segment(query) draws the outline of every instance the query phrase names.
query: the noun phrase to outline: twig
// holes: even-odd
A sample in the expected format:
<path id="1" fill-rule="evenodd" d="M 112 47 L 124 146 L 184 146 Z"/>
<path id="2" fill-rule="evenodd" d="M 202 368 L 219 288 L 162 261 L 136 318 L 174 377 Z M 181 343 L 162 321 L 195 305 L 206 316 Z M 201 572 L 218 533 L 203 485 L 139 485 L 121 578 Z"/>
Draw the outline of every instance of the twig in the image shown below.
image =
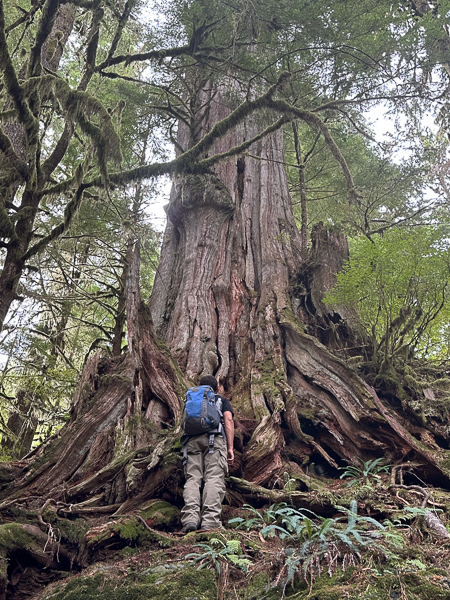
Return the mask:
<path id="1" fill-rule="evenodd" d="M 398 465 L 394 465 L 392 468 L 391 475 L 391 484 L 394 485 L 396 484 L 397 477 L 397 473 L 400 469 L 400 484 L 403 484 L 403 475 L 401 470 L 405 467 L 411 468 L 414 467 L 420 467 L 425 465 L 418 463 L 413 463 L 407 462 L 409 463 L 403 463 Z"/>
<path id="2" fill-rule="evenodd" d="M 46 526 L 50 525 L 48 523 L 44 521 L 42 516 L 46 509 L 48 505 L 52 503 L 56 506 L 56 501 L 52 498 L 48 498 L 38 512 L 38 519 L 40 523 Z"/>
<path id="3" fill-rule="evenodd" d="M 151 532 L 156 535 L 164 538 L 173 542 L 174 540 L 172 537 L 165 535 L 160 532 L 155 530 L 148 526 L 148 525 L 143 518 L 139 515 L 131 515 L 129 516 L 135 517 L 142 522 L 145 527 Z M 126 515 L 121 515 L 121 517 L 125 516 Z"/>
<path id="4" fill-rule="evenodd" d="M 421 506 L 421 508 L 425 508 L 428 502 L 429 498 L 429 493 L 425 489 L 420 486 L 412 485 L 413 486 L 408 486 L 401 484 L 392 485 L 388 486 L 388 491 L 399 489 L 404 489 L 409 491 L 412 493 L 416 493 L 422 495 L 423 499 Z"/>

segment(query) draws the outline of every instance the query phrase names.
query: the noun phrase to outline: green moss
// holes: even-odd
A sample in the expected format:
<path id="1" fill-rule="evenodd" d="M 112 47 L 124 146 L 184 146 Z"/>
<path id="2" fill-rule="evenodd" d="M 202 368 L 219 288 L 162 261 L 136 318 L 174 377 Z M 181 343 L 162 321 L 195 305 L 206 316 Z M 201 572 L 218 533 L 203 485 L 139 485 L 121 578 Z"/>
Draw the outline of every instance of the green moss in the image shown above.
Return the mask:
<path id="1" fill-rule="evenodd" d="M 8 523 L 6 524 L 0 525 L 0 580 L 6 578 L 8 563 L 7 557 L 15 550 L 27 550 L 31 552 L 35 549 L 38 553 L 42 552 L 42 549 L 38 547 L 36 539 L 32 532 L 27 531 L 22 525 L 15 523 Z"/>
<path id="2" fill-rule="evenodd" d="M 111 528 L 114 532 L 118 534 L 121 539 L 127 542 L 135 542 L 142 541 L 142 539 L 146 537 L 146 531 L 143 525 L 132 519 L 127 520 L 123 521 L 113 524 Z"/>
<path id="3" fill-rule="evenodd" d="M 197 600 L 216 600 L 216 579 L 214 571 L 205 569 L 200 571 L 184 562 L 178 565 L 168 564 L 148 570 L 145 574 L 138 576 L 132 573 L 123 573 L 121 578 L 117 579 L 117 569 L 108 567 L 98 567 L 99 572 L 92 576 L 82 576 L 75 578 L 65 585 L 60 584 L 57 591 L 44 595 L 41 600 L 90 600 L 94 598 L 98 600 L 158 600 L 186 600 L 195 598 Z"/>
<path id="4" fill-rule="evenodd" d="M 295 325 L 296 328 L 301 330 L 306 333 L 306 329 L 304 324 L 300 322 L 300 321 L 295 314 L 291 308 L 285 307 L 282 312 L 282 314 L 285 320 L 290 322 Z"/>
<path id="5" fill-rule="evenodd" d="M 315 592 L 314 591 L 310 594 L 307 590 L 300 593 L 300 595 L 296 594 L 293 596 L 287 596 L 289 597 L 298 599 L 303 598 L 308 598 L 311 600 L 340 600 L 344 597 L 343 594 L 343 590 L 339 588 L 338 590 L 326 590 L 322 589 Z"/>
<path id="6" fill-rule="evenodd" d="M 95 546 L 105 540 L 109 540 L 113 535 L 125 544 L 133 546 L 148 546 L 150 542 L 157 542 L 160 547 L 169 547 L 173 545 L 175 541 L 146 527 L 144 523 L 139 519 L 131 517 L 125 517 L 115 522 L 111 523 L 96 536 L 91 538 L 88 542 L 88 545 Z"/>
<path id="7" fill-rule="evenodd" d="M 430 572 L 423 572 L 403 574 L 399 571 L 395 574 L 391 571 L 379 571 L 373 564 L 369 571 L 365 570 L 366 577 L 361 578 L 361 573 L 358 566 L 348 569 L 343 573 L 339 570 L 331 577 L 325 572 L 314 580 L 312 587 L 306 581 L 296 579 L 294 586 L 288 585 L 285 591 L 285 597 L 291 600 L 341 600 L 345 597 L 349 600 L 386 600 L 403 597 L 409 600 L 450 600 L 450 593 L 444 577 L 438 578 L 434 581 L 430 581 L 431 577 Z M 258 596 L 256 592 L 252 597 L 256 600 Z M 277 589 L 280 595 L 275 598 L 280 598 L 281 590 Z"/>
<path id="8" fill-rule="evenodd" d="M 184 447 L 183 446 L 181 443 L 181 437 L 175 440 L 173 444 L 173 450 L 180 450 Z"/>
<path id="9" fill-rule="evenodd" d="M 270 589 L 271 580 L 268 573 L 264 572 L 256 574 L 254 577 L 249 578 L 245 583 L 245 587 L 239 590 L 239 598 L 242 600 L 251 600 L 258 597 L 258 600 L 262 597 L 266 597 L 263 592 Z"/>
<path id="10" fill-rule="evenodd" d="M 116 373 L 111 373 L 113 374 L 104 375 L 99 378 L 99 384 L 102 386 L 107 387 L 115 383 L 121 383 L 132 384 L 130 377 L 126 376 Z"/>
<path id="11" fill-rule="evenodd" d="M 19 548 L 25 548 L 34 542 L 34 537 L 24 529 L 20 524 L 14 523 L 9 523 L 0 526 L 0 551 L 7 550 L 11 550 Z"/>
<path id="12" fill-rule="evenodd" d="M 402 577 L 404 587 L 408 590 L 417 598 L 421 600 L 450 600 L 450 589 L 444 589 L 435 584 L 427 579 L 427 577 L 419 574 L 407 574 Z"/>
<path id="13" fill-rule="evenodd" d="M 123 558 L 127 558 L 132 557 L 138 554 L 141 551 L 137 548 L 133 548 L 129 546 L 125 546 L 125 547 L 121 549 L 118 553 L 119 556 Z"/>
<path id="14" fill-rule="evenodd" d="M 72 521 L 67 519 L 57 519 L 57 527 L 61 532 L 62 538 L 72 543 L 80 545 L 90 527 L 87 521 L 80 518 L 78 518 Z"/>
<path id="15" fill-rule="evenodd" d="M 145 526 L 132 517 L 122 519 L 119 521 L 109 524 L 108 528 L 104 529 L 97 535 L 89 539 L 88 545 L 94 546 L 105 539 L 109 539 L 111 536 L 111 532 L 119 537 L 120 540 L 129 544 L 138 545 L 148 536 Z"/>
<path id="16" fill-rule="evenodd" d="M 148 502 L 141 508 L 140 513 L 142 517 L 151 527 L 156 526 L 162 526 L 166 529 L 172 529 L 178 526 L 180 522 L 180 510 L 168 502 L 157 499 L 155 499 Z"/>
<path id="17" fill-rule="evenodd" d="M 287 394 L 289 389 L 287 384 L 284 370 L 281 365 L 276 363 L 276 358 L 271 356 L 263 360 L 254 362 L 254 370 L 259 374 L 259 378 L 253 377 L 252 384 L 253 390 L 257 393 L 262 393 L 271 406 L 272 410 L 276 410 L 283 411 L 285 407 L 283 395 Z M 255 415 L 258 419 L 270 413 L 262 406 L 259 414 Z"/>

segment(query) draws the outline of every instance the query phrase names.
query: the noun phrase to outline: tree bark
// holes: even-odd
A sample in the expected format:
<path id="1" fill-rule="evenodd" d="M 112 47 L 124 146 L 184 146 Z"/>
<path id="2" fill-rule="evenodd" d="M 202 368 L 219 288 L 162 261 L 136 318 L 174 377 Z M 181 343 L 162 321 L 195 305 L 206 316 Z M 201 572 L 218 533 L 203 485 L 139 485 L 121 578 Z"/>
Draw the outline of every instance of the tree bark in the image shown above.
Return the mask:
<path id="1" fill-rule="evenodd" d="M 16 458 L 21 458 L 29 452 L 31 448 L 38 421 L 37 417 L 33 413 L 32 407 L 33 399 L 33 393 L 29 390 L 21 389 L 16 393 L 15 411 L 9 416 L 7 424 L 7 433 L 2 438 L 1 443 L 1 447 L 7 450 L 11 457 Z"/>
<path id="2" fill-rule="evenodd" d="M 409 458 L 422 466 L 422 476 L 448 486 L 445 450 L 436 443 L 427 445 L 424 429 L 407 421 L 373 391 L 351 368 L 306 331 L 304 312 L 296 294 L 298 279 L 308 261 L 316 266 L 311 271 L 311 311 L 321 312 L 321 289 L 328 287 L 341 263 L 335 248 L 346 247 L 340 238 L 317 228 L 308 260 L 303 261 L 300 236 L 295 224 L 283 164 L 282 131 L 256 142 L 247 155 L 225 160 L 209 176 L 187 176 L 176 180 L 172 189 L 168 223 L 150 305 L 152 316 L 139 294 L 139 249 L 130 246 L 126 290 L 127 302 L 128 352 L 112 360 L 95 358 L 86 366 L 75 397 L 71 420 L 55 440 L 29 457 L 28 469 L 5 494 L 49 494 L 81 501 L 89 494 L 99 494 L 98 504 L 123 504 L 121 511 L 171 486 L 176 489 L 180 474 L 177 460 L 161 468 L 161 459 L 170 455 L 174 438 L 179 432 L 180 403 L 185 390 L 184 373 L 191 383 L 203 374 L 214 374 L 232 400 L 237 415 L 235 474 L 258 485 L 275 485 L 284 471 L 306 472 L 312 463 L 320 472 L 337 477 L 339 466 L 382 456 L 394 463 Z M 196 128 L 179 125 L 179 147 L 186 149 L 230 111 L 223 93 L 206 86 L 199 95 Z M 216 144 L 214 152 L 222 152 L 254 135 L 259 124 L 251 119 Z M 162 430 L 172 431 L 173 436 L 163 436 Z M 166 475 L 175 474 L 170 484 Z"/>
<path id="3" fill-rule="evenodd" d="M 305 164 L 303 160 L 298 129 L 298 121 L 293 121 L 292 126 L 296 158 L 298 169 L 298 186 L 300 198 L 301 216 L 301 224 L 300 231 L 302 243 L 303 257 L 306 256 L 308 248 L 308 215 L 306 190 L 305 169 Z"/>

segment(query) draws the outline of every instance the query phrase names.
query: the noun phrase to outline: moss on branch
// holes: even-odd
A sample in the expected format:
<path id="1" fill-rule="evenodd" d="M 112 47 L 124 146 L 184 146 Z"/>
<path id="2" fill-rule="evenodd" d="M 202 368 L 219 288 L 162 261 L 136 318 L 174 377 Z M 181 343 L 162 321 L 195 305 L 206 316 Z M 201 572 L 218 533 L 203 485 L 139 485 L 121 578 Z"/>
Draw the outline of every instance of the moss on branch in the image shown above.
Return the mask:
<path id="1" fill-rule="evenodd" d="M 3 1 L 0 4 L 0 69 L 3 74 L 3 79 L 7 90 L 16 108 L 19 120 L 23 124 L 25 131 L 30 151 L 34 149 L 38 142 L 39 125 L 38 121 L 32 113 L 25 98 L 24 92 L 20 84 L 9 53 L 5 32 L 6 26 Z"/>
<path id="2" fill-rule="evenodd" d="M 247 100 L 243 102 L 225 118 L 220 121 L 195 145 L 174 160 L 161 163 L 155 163 L 116 173 L 108 174 L 108 182 L 113 185 L 125 185 L 139 180 L 148 179 L 166 174 L 210 174 L 210 167 L 226 157 L 222 154 L 216 155 L 202 162 L 199 157 L 210 149 L 216 141 L 222 137 L 254 112 L 269 107 L 272 96 L 284 83 L 289 74 L 283 73 L 278 80 L 265 94 L 254 100 Z M 65 192 L 74 185 L 74 177 L 43 191 L 42 195 L 60 194 Z M 253 139 L 251 143 L 272 132 L 288 120 L 285 116 L 279 120 Z M 97 177 L 81 185 L 83 189 L 104 185 L 103 177 Z M 228 157 L 242 152 L 250 145 L 245 143 L 229 152 Z M 76 95 L 81 92 L 71 92 Z"/>
<path id="3" fill-rule="evenodd" d="M 269 88 L 267 92 L 254 100 L 247 100 L 243 102 L 225 118 L 220 121 L 195 145 L 172 161 L 154 163 L 150 165 L 143 165 L 133 169 L 109 174 L 108 179 L 109 183 L 115 185 L 124 185 L 144 179 L 148 179 L 166 174 L 202 174 L 209 173 L 211 168 L 221 160 L 244 152 L 255 142 L 272 133 L 292 118 L 299 118 L 322 134 L 333 155 L 341 167 L 347 186 L 350 202 L 355 202 L 358 197 L 353 179 L 345 159 L 340 149 L 323 120 L 311 111 L 295 107 L 283 100 L 277 100 L 272 97 L 284 85 L 289 74 L 283 73 L 275 84 Z M 225 152 L 204 159 L 200 159 L 212 146 L 218 140 L 253 113 L 268 108 L 284 115 L 256 136 Z M 97 142 L 100 156 L 102 156 L 101 139 L 99 139 L 102 128 L 94 129 L 83 121 L 83 117 L 79 114 L 79 122 L 81 127 L 85 126 L 85 132 Z M 74 183 L 73 178 L 43 191 L 44 195 L 63 193 L 72 187 Z M 97 177 L 83 184 L 83 189 L 104 185 L 104 177 Z M 105 110 L 98 103 L 95 108 L 96 111 Z"/>
<path id="4" fill-rule="evenodd" d="M 239 145 L 234 147 L 228 151 L 223 153 L 217 154 L 210 158 L 198 162 L 198 167 L 208 169 L 219 161 L 243 153 L 255 143 L 261 139 L 281 128 L 286 123 L 291 119 L 288 117 L 282 117 L 265 129 L 259 134 L 246 141 Z"/>
<path id="5" fill-rule="evenodd" d="M 39 20 L 38 30 L 35 37 L 35 42 L 31 50 L 30 57 L 28 62 L 27 77 L 40 74 L 41 68 L 41 60 L 42 48 L 51 33 L 61 1 L 59 0 L 47 0 L 44 4 L 40 21 Z"/>

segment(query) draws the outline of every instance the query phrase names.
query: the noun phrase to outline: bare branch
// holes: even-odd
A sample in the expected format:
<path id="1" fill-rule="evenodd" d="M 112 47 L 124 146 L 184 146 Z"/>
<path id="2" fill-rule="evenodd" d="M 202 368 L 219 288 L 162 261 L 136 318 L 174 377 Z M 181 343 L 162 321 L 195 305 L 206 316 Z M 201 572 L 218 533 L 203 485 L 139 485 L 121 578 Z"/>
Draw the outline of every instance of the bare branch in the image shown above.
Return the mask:
<path id="1" fill-rule="evenodd" d="M 54 228 L 52 230 L 50 234 L 45 237 L 27 251 L 22 257 L 22 261 L 25 262 L 43 250 L 49 243 L 62 235 L 69 227 L 74 217 L 78 210 L 82 200 L 83 195 L 83 191 L 81 187 L 79 187 L 73 199 L 68 204 L 64 212 L 64 221 Z"/>
<path id="2" fill-rule="evenodd" d="M 337 161 L 340 165 L 346 181 L 349 195 L 349 201 L 352 203 L 358 200 L 358 196 L 352 176 L 346 161 L 339 147 L 334 140 L 325 122 L 312 112 L 307 110 L 298 108 L 290 104 L 283 100 L 275 100 L 271 99 L 267 101 L 267 106 L 282 113 L 294 115 L 322 133 L 323 136 L 330 150 Z"/>

